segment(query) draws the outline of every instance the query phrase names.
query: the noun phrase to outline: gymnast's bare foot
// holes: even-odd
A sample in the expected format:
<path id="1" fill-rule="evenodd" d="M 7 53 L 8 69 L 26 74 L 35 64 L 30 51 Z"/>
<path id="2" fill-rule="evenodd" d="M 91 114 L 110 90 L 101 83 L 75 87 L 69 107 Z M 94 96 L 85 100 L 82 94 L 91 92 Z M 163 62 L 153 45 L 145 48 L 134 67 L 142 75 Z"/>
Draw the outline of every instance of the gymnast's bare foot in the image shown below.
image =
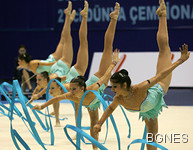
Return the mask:
<path id="1" fill-rule="evenodd" d="M 76 10 L 73 10 L 70 16 L 70 21 L 72 22 L 74 19 L 76 14 Z"/>
<path id="2" fill-rule="evenodd" d="M 56 127 L 61 127 L 61 126 L 60 122 L 56 122 L 55 128 Z"/>
<path id="3" fill-rule="evenodd" d="M 65 14 L 67 15 L 71 15 L 72 7 L 72 2 L 70 1 L 68 1 L 68 6 L 64 11 Z"/>
<path id="4" fill-rule="evenodd" d="M 159 0 L 159 3 L 160 5 L 156 12 L 156 14 L 160 17 L 167 17 L 167 11 L 166 6 L 164 0 Z"/>
<path id="5" fill-rule="evenodd" d="M 88 15 L 88 8 L 89 6 L 87 1 L 85 0 L 84 3 L 84 8 L 80 13 L 83 17 L 87 17 Z"/>
<path id="6" fill-rule="evenodd" d="M 76 140 L 76 136 L 78 135 L 75 135 L 72 139 L 72 140 Z"/>
<path id="7" fill-rule="evenodd" d="M 117 20 L 119 15 L 120 5 L 117 1 L 114 8 L 114 11 L 110 13 L 110 18 L 113 19 Z"/>
<path id="8" fill-rule="evenodd" d="M 50 115 L 55 115 L 55 112 L 54 111 L 49 114 Z"/>

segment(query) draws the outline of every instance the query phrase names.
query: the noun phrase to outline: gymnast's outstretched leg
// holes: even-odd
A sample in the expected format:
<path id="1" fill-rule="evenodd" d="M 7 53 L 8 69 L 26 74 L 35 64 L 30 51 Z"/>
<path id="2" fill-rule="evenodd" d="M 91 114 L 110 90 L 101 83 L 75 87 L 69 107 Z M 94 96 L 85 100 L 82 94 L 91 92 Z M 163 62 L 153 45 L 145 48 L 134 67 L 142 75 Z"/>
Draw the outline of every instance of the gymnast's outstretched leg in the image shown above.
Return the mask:
<path id="1" fill-rule="evenodd" d="M 80 44 L 78 52 L 76 64 L 75 63 L 74 67 L 80 75 L 84 76 L 85 73 L 88 66 L 88 49 L 87 32 L 87 23 L 88 9 L 89 5 L 88 7 L 88 3 L 89 2 L 85 1 L 84 8 L 80 13 L 82 17 L 82 19 L 79 31 L 79 36 Z"/>
<path id="2" fill-rule="evenodd" d="M 159 17 L 159 25 L 157 35 L 157 41 L 159 49 L 159 54 L 157 64 L 157 70 L 156 74 L 160 73 L 162 71 L 167 68 L 172 64 L 170 47 L 169 46 L 169 40 L 167 26 L 167 15 L 166 6 L 164 0 L 159 0 L 160 6 L 156 12 L 156 13 Z M 147 132 L 152 134 L 155 135 L 158 133 L 158 118 L 153 119 L 155 120 L 151 119 L 148 121 L 146 118 L 145 121 L 147 128 Z M 169 75 L 159 83 L 160 85 L 163 89 L 166 94 L 171 81 L 172 75 L 172 73 Z M 147 145 L 147 150 L 157 150 L 157 148 L 149 145 Z M 154 140 L 155 142 L 155 137 Z"/>
<path id="3" fill-rule="evenodd" d="M 111 19 L 108 27 L 105 34 L 104 44 L 104 48 L 103 53 L 100 64 L 98 72 L 94 74 L 99 78 L 102 77 L 111 63 L 112 63 L 113 46 L 113 44 L 115 33 L 117 21 L 119 14 L 120 7 L 119 3 L 116 2 L 116 4 L 113 12 L 110 13 L 110 15 Z"/>
<path id="4" fill-rule="evenodd" d="M 93 111 L 88 108 L 86 109 L 88 110 L 90 117 L 90 134 L 94 139 L 98 141 L 98 135 L 99 137 L 98 133 L 97 136 L 94 132 L 94 128 L 93 130 L 94 125 L 98 122 L 99 118 L 98 109 L 97 107 L 96 110 Z M 99 149 L 94 145 L 93 144 L 93 149 L 95 150 Z"/>
<path id="5" fill-rule="evenodd" d="M 70 0 L 68 3 L 68 7 L 64 10 L 65 16 L 65 21 L 63 29 L 63 36 L 64 34 L 63 39 L 64 42 L 63 47 L 62 56 L 58 62 L 61 61 L 63 65 L 64 64 L 68 66 L 68 68 L 70 68 L 72 63 L 73 57 L 73 48 L 72 44 L 71 27 L 71 23 L 75 16 L 76 12 L 74 9 L 71 14 L 72 6 L 72 4 Z M 52 79 L 56 78 L 57 77 L 59 76 L 55 73 L 54 73 L 52 74 L 51 74 L 49 78 Z"/>
<path id="6" fill-rule="evenodd" d="M 66 32 L 65 34 L 66 30 L 65 24 L 64 24 L 61 35 L 60 40 L 57 46 L 56 51 L 52 54 L 56 61 L 57 61 L 62 57 L 63 53 L 63 47 L 65 43 L 65 41 L 64 43 L 66 36 L 65 38 L 66 34 L 65 36 Z M 72 23 L 72 20 L 73 22 L 75 16 L 75 12 L 73 12 L 70 17 L 70 23 Z"/>
<path id="7" fill-rule="evenodd" d="M 73 48 L 72 44 L 71 29 L 71 23 L 75 16 L 76 11 L 74 9 L 71 14 L 72 6 L 72 4 L 70 0 L 68 3 L 68 7 L 64 10 L 65 16 L 66 14 L 65 22 L 63 30 L 64 37 L 64 41 L 62 57 L 60 60 L 63 61 L 70 69 L 73 57 Z M 56 117 L 56 127 L 58 127 L 60 126 L 59 115 L 59 102 L 55 104 L 53 104 L 55 119 Z M 50 79 L 58 77 L 57 76 L 56 74 L 52 74 L 50 77 Z"/>
<path id="8" fill-rule="evenodd" d="M 104 48 L 103 53 L 100 64 L 98 72 L 96 73 L 95 74 L 96 77 L 101 78 L 105 73 L 109 66 L 112 62 L 113 46 L 114 37 L 116 28 L 117 21 L 119 14 L 120 7 L 119 3 L 116 2 L 114 10 L 110 15 L 111 19 L 109 25 L 105 34 L 104 44 Z M 89 108 L 88 111 L 90 115 L 91 122 L 90 131 L 91 136 L 98 140 L 98 135 L 95 135 L 94 132 L 93 128 L 96 123 L 97 123 L 99 118 L 98 113 L 98 107 L 97 109 L 92 111 Z M 98 149 L 95 145 L 93 145 L 93 148 L 94 150 Z"/>

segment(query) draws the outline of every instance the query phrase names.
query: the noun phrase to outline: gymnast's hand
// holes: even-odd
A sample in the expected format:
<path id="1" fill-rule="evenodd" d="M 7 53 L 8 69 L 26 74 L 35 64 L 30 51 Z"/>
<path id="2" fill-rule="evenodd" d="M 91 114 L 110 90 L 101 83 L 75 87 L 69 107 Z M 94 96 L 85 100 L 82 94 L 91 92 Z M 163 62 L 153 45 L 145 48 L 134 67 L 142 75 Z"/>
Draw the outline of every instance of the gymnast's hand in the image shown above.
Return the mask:
<path id="1" fill-rule="evenodd" d="M 32 95 L 32 96 L 30 100 L 32 103 L 34 99 L 35 100 L 39 99 L 39 94 L 36 94 Z"/>
<path id="2" fill-rule="evenodd" d="M 33 94 L 31 98 L 26 104 L 26 106 L 30 103 L 31 104 L 32 103 L 34 99 Z"/>
<path id="3" fill-rule="evenodd" d="M 42 107 L 40 105 L 36 105 L 31 109 L 34 110 L 42 110 Z"/>
<path id="4" fill-rule="evenodd" d="M 94 127 L 94 134 L 99 134 L 97 133 L 101 131 L 101 125 L 100 124 L 96 124 Z"/>
<path id="5" fill-rule="evenodd" d="M 181 47 L 179 48 L 181 53 L 181 55 L 180 59 L 182 62 L 186 61 L 189 57 L 190 56 L 190 52 L 188 50 L 188 45 L 185 44 L 185 42 L 182 46 L 182 49 Z"/>
<path id="6" fill-rule="evenodd" d="M 30 104 L 34 101 L 30 99 L 26 104 L 26 107 L 30 102 Z"/>
<path id="7" fill-rule="evenodd" d="M 119 56 L 119 52 L 120 50 L 119 49 L 115 49 L 113 55 L 112 54 L 112 59 L 113 63 L 117 63 L 116 64 L 120 61 Z"/>

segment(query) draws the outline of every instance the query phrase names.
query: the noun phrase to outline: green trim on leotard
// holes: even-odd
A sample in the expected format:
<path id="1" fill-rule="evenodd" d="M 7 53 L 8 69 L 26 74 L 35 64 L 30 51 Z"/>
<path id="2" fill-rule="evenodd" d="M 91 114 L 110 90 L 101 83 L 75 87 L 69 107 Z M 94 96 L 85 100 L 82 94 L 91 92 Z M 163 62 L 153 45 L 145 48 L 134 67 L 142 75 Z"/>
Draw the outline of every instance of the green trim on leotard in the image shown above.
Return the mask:
<path id="1" fill-rule="evenodd" d="M 71 70 L 67 73 L 66 80 L 63 82 L 61 83 L 70 83 L 72 79 L 78 77 L 76 76 L 80 76 L 80 75 L 77 70 L 76 70 L 74 66 L 73 66 L 69 69 Z"/>
<path id="2" fill-rule="evenodd" d="M 95 110 L 99 107 L 100 109 L 100 101 L 96 96 L 91 103 L 87 106 L 84 107 L 91 109 L 89 110 L 93 111 Z M 96 83 L 99 79 L 97 76 L 93 75 L 90 79 L 86 81 L 86 86 L 92 85 L 92 84 Z M 103 96 L 104 92 L 104 91 L 106 88 L 105 84 L 102 84 L 98 90 L 97 92 L 102 96 Z"/>
<path id="3" fill-rule="evenodd" d="M 51 74 L 55 74 L 54 73 L 58 76 L 62 76 L 66 75 L 69 71 L 69 68 L 67 64 L 61 60 L 58 60 L 53 66 L 52 64 L 51 71 L 50 70 Z"/>
<path id="4" fill-rule="evenodd" d="M 163 107 L 167 108 L 167 106 L 163 98 L 165 94 L 164 93 L 163 89 L 160 85 L 159 83 L 157 84 L 156 84 L 148 89 L 148 91 L 146 99 L 142 102 L 140 107 L 140 111 L 127 109 L 128 111 L 135 112 L 140 112 L 139 116 L 139 120 L 141 117 L 143 122 L 144 121 L 146 117 L 149 121 L 150 118 L 153 119 L 157 117 L 158 117 L 158 113 L 159 115 L 162 110 L 162 106 Z"/>
<path id="5" fill-rule="evenodd" d="M 36 70 L 36 74 L 38 74 L 45 71 L 49 73 L 50 75 L 50 72 L 51 66 L 38 66 Z M 49 55 L 47 59 L 45 60 L 39 60 L 42 62 L 48 62 L 46 63 L 55 62 L 56 61 L 53 56 L 54 55 Z"/>

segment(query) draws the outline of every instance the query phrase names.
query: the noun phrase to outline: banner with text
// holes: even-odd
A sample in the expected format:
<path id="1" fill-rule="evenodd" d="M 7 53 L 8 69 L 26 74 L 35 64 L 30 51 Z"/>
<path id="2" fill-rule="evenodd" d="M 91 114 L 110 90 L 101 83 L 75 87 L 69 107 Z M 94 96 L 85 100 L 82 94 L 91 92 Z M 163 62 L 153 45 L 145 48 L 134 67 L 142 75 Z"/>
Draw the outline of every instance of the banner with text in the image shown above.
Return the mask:
<path id="1" fill-rule="evenodd" d="M 120 6 L 120 14 L 118 20 L 118 29 L 146 29 L 157 28 L 158 17 L 155 13 L 159 5 L 158 1 L 152 0 L 142 0 L 144 1 L 139 0 L 131 1 L 123 0 L 119 0 Z M 181 1 L 172 0 L 166 1 L 167 11 L 167 16 L 170 27 L 176 28 L 180 27 L 181 28 L 193 28 L 193 1 L 187 0 Z M 114 9 L 115 0 L 110 1 L 98 0 L 89 1 L 89 6 L 88 17 L 89 29 L 94 29 L 98 30 L 102 29 L 106 29 L 106 23 L 110 21 L 109 15 Z M 56 27 L 62 27 L 65 17 L 64 10 L 67 5 L 67 0 L 57 0 L 56 6 L 55 10 L 57 18 L 56 23 Z M 72 0 L 73 8 L 77 10 L 76 16 L 74 20 L 75 25 L 71 26 L 75 29 L 79 29 L 79 23 L 81 22 L 81 18 L 80 11 L 84 8 L 84 4 L 82 0 Z"/>

